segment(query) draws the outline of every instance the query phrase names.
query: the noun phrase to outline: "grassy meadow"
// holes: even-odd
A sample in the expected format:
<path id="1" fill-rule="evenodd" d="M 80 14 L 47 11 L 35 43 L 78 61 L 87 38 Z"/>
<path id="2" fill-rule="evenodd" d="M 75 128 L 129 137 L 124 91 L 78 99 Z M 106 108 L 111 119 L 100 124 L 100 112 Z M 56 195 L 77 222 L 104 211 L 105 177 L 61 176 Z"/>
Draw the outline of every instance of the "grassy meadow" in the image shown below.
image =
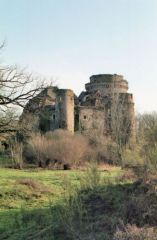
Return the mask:
<path id="1" fill-rule="evenodd" d="M 72 189 L 79 189 L 81 182 L 86 181 L 86 172 L 77 170 L 61 171 L 63 170 L 53 170 L 31 169 L 27 169 L 23 170 L 4 168 L 0 168 L 0 231 L 1 235 L 0 239 L 14 239 L 13 233 L 14 231 L 15 225 L 18 225 L 17 222 L 20 218 L 20 213 L 27 212 L 38 211 L 40 208 L 40 212 L 59 205 L 64 205 L 64 200 Z M 113 167 L 108 170 L 98 172 L 101 176 L 101 181 L 106 184 L 108 181 L 114 183 L 117 177 L 122 174 L 122 170 L 117 167 Z M 29 219 L 30 223 L 32 219 Z M 16 240 L 16 234 L 15 237 Z"/>
<path id="2" fill-rule="evenodd" d="M 156 231 L 157 195 L 152 186 L 143 184 L 136 181 L 134 174 L 128 170 L 123 170 L 119 167 L 107 167 L 100 169 L 93 165 L 88 169 L 84 171 L 78 170 L 66 170 L 68 171 L 58 170 L 26 169 L 21 170 L 5 168 L 0 168 L 0 240 L 44 240 L 124 240 L 149 240 L 147 239 L 156 240 L 157 233 Z"/>

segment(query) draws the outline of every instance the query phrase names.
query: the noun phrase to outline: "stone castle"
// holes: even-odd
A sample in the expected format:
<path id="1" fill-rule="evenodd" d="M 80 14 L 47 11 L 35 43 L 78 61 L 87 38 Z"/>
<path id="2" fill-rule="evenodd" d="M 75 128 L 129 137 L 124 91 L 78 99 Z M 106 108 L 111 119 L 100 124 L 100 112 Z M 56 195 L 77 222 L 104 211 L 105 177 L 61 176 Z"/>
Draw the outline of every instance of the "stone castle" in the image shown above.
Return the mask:
<path id="1" fill-rule="evenodd" d="M 85 85 L 85 90 L 77 97 L 72 90 L 66 89 L 59 89 L 56 87 L 48 87 L 35 97 L 30 100 L 27 104 L 20 119 L 21 123 L 31 131 L 44 131 L 42 132 L 51 131 L 57 129 L 65 129 L 73 133 L 73 132 L 78 131 L 83 133 L 87 133 L 93 130 L 97 130 L 100 134 L 111 135 L 113 122 L 116 126 L 120 125 L 118 121 L 122 121 L 122 131 L 124 131 L 124 127 L 127 118 L 127 131 L 128 139 L 134 136 L 135 127 L 134 126 L 134 106 L 133 95 L 128 92 L 128 82 L 124 79 L 122 75 L 113 74 L 100 74 L 98 75 L 94 75 L 90 77 L 90 82 Z M 119 115 L 120 119 L 117 119 Z"/>

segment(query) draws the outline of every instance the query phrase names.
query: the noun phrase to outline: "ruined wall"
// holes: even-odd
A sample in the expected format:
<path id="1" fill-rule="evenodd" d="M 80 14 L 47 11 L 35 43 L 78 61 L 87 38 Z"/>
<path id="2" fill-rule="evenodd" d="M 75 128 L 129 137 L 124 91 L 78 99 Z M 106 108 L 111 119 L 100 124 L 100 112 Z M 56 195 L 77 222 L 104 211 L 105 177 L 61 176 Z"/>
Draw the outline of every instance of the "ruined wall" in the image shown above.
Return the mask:
<path id="1" fill-rule="evenodd" d="M 20 124 L 24 126 L 29 130 L 32 131 L 39 131 L 39 130 L 44 132 L 53 130 L 61 128 L 69 131 L 74 132 L 74 96 L 73 91 L 69 90 L 59 89 L 55 87 L 49 87 L 45 89 L 42 92 L 34 98 L 30 100 L 26 106 L 20 119 Z"/>
<path id="2" fill-rule="evenodd" d="M 90 82 L 85 85 L 86 91 L 81 93 L 79 97 L 74 96 L 73 90 L 63 89 L 59 89 L 56 87 L 49 87 L 45 89 L 37 96 L 29 101 L 25 108 L 21 117 L 20 121 L 23 125 L 28 127 L 30 131 L 38 131 L 40 130 L 44 132 L 53 130 L 58 129 L 65 129 L 71 132 L 78 131 L 86 133 L 96 129 L 101 134 L 111 135 L 111 111 L 113 111 L 113 105 L 114 99 L 118 96 L 122 100 L 122 104 L 118 106 L 120 111 L 121 105 L 123 108 L 123 115 L 129 119 L 130 123 L 128 131 L 131 139 L 135 138 L 135 125 L 134 106 L 133 95 L 127 92 L 128 90 L 128 82 L 124 79 L 122 75 L 101 74 L 97 75 L 90 76 Z"/>
<path id="3" fill-rule="evenodd" d="M 97 130 L 99 133 L 103 133 L 104 131 L 104 125 L 105 113 L 102 109 L 98 109 L 94 107 L 80 107 L 79 110 L 79 130 L 80 132 L 84 132 L 86 133 L 93 130 Z"/>

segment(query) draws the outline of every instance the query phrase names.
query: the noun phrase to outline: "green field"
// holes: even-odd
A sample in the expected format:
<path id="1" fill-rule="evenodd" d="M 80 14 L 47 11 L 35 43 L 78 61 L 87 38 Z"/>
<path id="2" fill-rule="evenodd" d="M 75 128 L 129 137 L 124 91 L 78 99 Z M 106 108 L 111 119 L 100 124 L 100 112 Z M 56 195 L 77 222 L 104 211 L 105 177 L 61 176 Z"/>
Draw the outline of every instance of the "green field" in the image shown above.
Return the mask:
<path id="1" fill-rule="evenodd" d="M 34 169 L 18 170 L 14 169 L 0 168 L 0 226 L 1 232 L 4 232 L 13 228 L 14 228 L 15 218 L 24 211 L 30 212 L 32 211 L 45 210 L 56 206 L 60 203 L 61 205 L 64 204 L 64 199 L 66 198 L 67 192 L 71 189 L 79 188 L 82 180 L 86 181 L 85 176 L 86 172 L 82 171 L 67 171 L 55 170 L 57 171 L 49 170 Z M 105 183 L 106 182 L 110 181 L 114 182 L 115 180 L 122 172 L 119 168 L 113 168 L 108 171 L 102 171 L 99 173 L 101 176 L 101 181 Z M 12 237 L 4 238 L 5 239 L 13 239 L 13 235 Z"/>
<path id="2" fill-rule="evenodd" d="M 81 179 L 85 172 L 81 171 L 67 171 L 55 170 L 57 171 L 36 169 L 20 170 L 12 169 L 0 168 L 0 212 L 11 210 L 10 209 L 18 210 L 22 207 L 30 208 L 34 208 L 39 206 L 44 207 L 48 206 L 50 201 L 54 204 L 60 199 L 64 196 L 66 186 L 64 186 L 70 182 L 73 186 L 78 185 Z M 106 179 L 110 179 L 112 182 L 121 172 L 120 168 L 113 168 L 109 171 L 100 172 L 102 178 Z M 37 186 L 30 186 L 26 184 L 21 181 L 23 180 L 32 180 Z"/>
<path id="3" fill-rule="evenodd" d="M 122 170 L 118 167 L 111 167 L 106 170 L 98 170 L 94 166 L 85 171 L 75 170 L 64 171 L 58 170 L 27 169 L 23 170 L 0 168 L 0 240 L 79 240 L 116 240 L 133 239 L 142 240 L 156 240 L 156 233 L 151 230 L 156 231 L 157 201 L 157 193 L 151 185 L 140 183 L 136 184 L 134 176 L 127 170 Z M 115 238 L 118 227 L 122 225 L 124 237 L 123 236 Z M 131 239 L 126 237 L 132 236 Z"/>

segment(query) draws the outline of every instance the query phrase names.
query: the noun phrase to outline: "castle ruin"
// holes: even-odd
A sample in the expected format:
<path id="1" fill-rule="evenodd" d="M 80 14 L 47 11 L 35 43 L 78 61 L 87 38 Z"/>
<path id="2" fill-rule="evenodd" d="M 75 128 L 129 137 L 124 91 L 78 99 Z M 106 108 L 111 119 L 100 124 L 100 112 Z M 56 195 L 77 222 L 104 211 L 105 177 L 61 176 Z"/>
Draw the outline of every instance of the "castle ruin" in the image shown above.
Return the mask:
<path id="1" fill-rule="evenodd" d="M 120 120 L 121 122 L 122 131 L 126 130 L 128 139 L 133 138 L 135 134 L 135 124 L 133 95 L 128 92 L 128 82 L 124 79 L 122 75 L 113 74 L 101 74 L 97 75 L 90 76 L 90 82 L 85 84 L 85 90 L 77 97 L 72 90 L 66 89 L 59 89 L 56 87 L 48 87 L 35 97 L 28 102 L 21 117 L 20 122 L 31 131 L 52 131 L 56 129 L 65 129 L 73 133 L 73 132 L 78 131 L 87 134 L 94 129 L 98 131 L 100 134 L 111 135 L 113 130 L 113 123 L 118 126 Z"/>

